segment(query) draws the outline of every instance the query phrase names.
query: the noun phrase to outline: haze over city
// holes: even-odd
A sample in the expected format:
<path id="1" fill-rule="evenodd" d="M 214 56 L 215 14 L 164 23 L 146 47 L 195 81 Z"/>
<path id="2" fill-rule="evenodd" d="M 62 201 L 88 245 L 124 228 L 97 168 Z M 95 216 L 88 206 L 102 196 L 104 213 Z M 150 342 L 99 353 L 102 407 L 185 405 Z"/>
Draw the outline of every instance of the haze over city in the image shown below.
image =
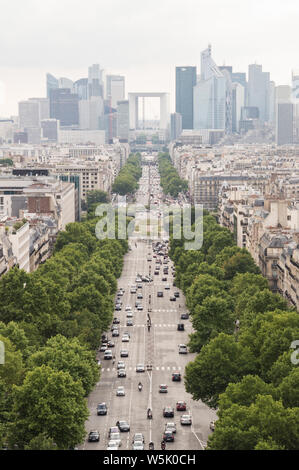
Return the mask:
<path id="1" fill-rule="evenodd" d="M 297 32 L 299 4 L 291 0 L 282 1 L 276 0 L 244 1 L 230 0 L 212 0 L 208 2 L 200 0 L 154 0 L 150 2 L 143 0 L 132 0 L 128 3 L 121 0 L 102 1 L 87 0 L 83 3 L 77 0 L 49 1 L 26 0 L 26 2 L 1 0 L 0 57 L 0 116 L 17 115 L 17 102 L 32 96 L 46 96 L 45 75 L 48 71 L 56 76 L 65 76 L 75 80 L 85 75 L 87 66 L 92 63 L 99 63 L 106 73 L 114 73 L 126 76 L 126 91 L 163 91 L 171 93 L 171 110 L 174 111 L 175 65 L 200 65 L 200 53 L 210 42 L 213 46 L 213 58 L 218 65 L 232 65 L 234 70 L 248 73 L 248 64 L 256 62 L 263 65 L 277 85 L 290 84 L 292 69 L 299 69 L 299 63 L 293 62 L 297 55 Z"/>

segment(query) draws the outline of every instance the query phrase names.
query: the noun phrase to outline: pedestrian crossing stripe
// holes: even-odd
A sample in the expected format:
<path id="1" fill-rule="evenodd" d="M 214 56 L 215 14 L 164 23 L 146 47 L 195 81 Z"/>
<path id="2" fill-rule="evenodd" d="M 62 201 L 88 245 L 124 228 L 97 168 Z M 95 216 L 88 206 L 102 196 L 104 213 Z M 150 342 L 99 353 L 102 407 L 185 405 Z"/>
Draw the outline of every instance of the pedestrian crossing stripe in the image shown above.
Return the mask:
<path id="1" fill-rule="evenodd" d="M 152 369 L 155 369 L 157 371 L 161 370 L 163 371 L 167 368 L 168 371 L 171 370 L 171 368 L 170 366 L 164 367 L 166 366 L 157 366 Z M 114 368 L 103 368 L 102 367 L 101 372 L 108 371 L 106 372 L 115 371 L 118 369 Z M 175 367 L 176 366 L 172 366 L 172 369 L 173 371 L 177 371 L 182 369 L 181 366 Z M 136 368 L 130 367 L 129 366 L 128 370 L 133 370 Z M 98 382 L 97 385 L 98 387 L 100 384 L 100 382 Z"/>

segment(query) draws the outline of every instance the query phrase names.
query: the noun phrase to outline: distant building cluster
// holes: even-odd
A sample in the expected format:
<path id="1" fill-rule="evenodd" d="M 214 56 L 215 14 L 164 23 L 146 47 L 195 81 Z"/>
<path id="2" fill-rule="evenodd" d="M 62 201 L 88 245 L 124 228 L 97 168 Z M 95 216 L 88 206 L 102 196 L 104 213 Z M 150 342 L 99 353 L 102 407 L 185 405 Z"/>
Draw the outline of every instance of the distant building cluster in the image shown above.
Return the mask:
<path id="1" fill-rule="evenodd" d="M 82 204 L 86 201 L 88 192 L 97 190 L 106 191 L 109 195 L 115 177 L 128 158 L 130 149 L 128 143 L 117 143 L 110 145 L 70 145 L 62 144 L 48 145 L 10 144 L 0 146 L 0 276 L 16 265 L 28 272 L 33 271 L 50 256 L 59 230 L 64 230 L 67 224 L 80 220 Z M 12 163 L 12 165 L 1 164 L 1 161 Z"/>
<path id="2" fill-rule="evenodd" d="M 181 177 L 188 181 L 190 198 L 193 203 L 199 204 L 218 215 L 220 223 L 231 230 L 238 246 L 248 250 L 261 270 L 262 274 L 268 279 L 271 289 L 282 294 L 293 307 L 299 308 L 299 146 L 255 145 L 245 145 L 205 147 L 175 142 L 170 145 L 171 158 Z"/>

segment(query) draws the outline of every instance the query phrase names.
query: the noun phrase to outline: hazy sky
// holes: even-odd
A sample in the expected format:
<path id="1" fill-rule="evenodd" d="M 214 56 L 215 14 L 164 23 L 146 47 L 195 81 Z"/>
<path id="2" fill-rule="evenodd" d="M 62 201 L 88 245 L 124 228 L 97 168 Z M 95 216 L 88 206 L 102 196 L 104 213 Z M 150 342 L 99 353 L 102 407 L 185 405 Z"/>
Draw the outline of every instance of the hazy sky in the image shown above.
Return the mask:
<path id="1" fill-rule="evenodd" d="M 86 76 L 88 65 L 98 63 L 109 73 L 118 73 L 126 76 L 126 91 L 171 91 L 172 110 L 174 105 L 175 65 L 197 65 L 199 74 L 200 53 L 211 42 L 213 59 L 219 64 L 232 65 L 234 70 L 247 72 L 249 63 L 262 63 L 264 71 L 270 71 L 272 79 L 278 84 L 290 84 L 292 69 L 299 69 L 299 4 L 297 0 L 99 0 L 0 0 L 0 117 L 17 113 L 17 101 L 36 96 L 45 96 L 45 73 L 49 72 L 58 77 L 65 76 L 74 80 Z"/>

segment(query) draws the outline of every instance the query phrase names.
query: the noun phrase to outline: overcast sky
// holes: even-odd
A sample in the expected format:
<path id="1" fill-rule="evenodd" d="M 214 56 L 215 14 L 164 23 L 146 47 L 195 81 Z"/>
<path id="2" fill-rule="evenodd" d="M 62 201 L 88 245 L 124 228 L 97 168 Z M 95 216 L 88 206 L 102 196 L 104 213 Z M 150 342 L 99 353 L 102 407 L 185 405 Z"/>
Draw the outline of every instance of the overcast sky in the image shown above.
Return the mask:
<path id="1" fill-rule="evenodd" d="M 0 0 L 0 116 L 16 115 L 18 101 L 36 96 L 46 96 L 45 75 L 47 71 L 58 77 L 63 76 L 76 80 L 87 75 L 87 69 L 90 64 L 99 63 L 106 73 L 124 74 L 126 78 L 126 91 L 167 91 L 171 93 L 172 110 L 174 103 L 175 65 L 197 65 L 199 74 L 200 53 L 211 42 L 213 59 L 219 64 L 233 65 L 234 71 L 248 72 L 248 63 L 261 63 L 264 71 L 269 71 L 276 84 L 290 84 L 292 69 L 299 69 L 299 4 L 298 0 L 105 0 Z"/>

